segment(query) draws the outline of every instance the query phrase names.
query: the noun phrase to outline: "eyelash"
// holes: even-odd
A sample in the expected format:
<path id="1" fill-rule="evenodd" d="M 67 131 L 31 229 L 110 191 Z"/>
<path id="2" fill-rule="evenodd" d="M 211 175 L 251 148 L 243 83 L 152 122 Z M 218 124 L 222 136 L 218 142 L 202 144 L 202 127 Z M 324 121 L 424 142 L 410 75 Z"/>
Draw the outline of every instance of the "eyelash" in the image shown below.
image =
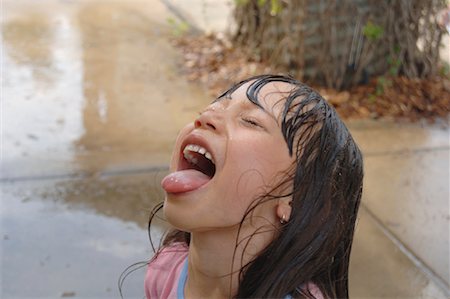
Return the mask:
<path id="1" fill-rule="evenodd" d="M 246 117 L 242 117 L 242 120 L 247 123 L 253 126 L 263 128 L 258 122 L 252 119 Z"/>

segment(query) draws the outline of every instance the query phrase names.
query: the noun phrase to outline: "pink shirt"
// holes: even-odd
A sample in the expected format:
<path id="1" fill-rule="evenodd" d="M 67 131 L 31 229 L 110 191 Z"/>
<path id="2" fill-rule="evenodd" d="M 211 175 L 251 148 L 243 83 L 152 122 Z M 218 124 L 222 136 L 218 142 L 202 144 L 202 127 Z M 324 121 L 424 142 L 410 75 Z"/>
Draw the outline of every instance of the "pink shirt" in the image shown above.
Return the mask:
<path id="1" fill-rule="evenodd" d="M 187 274 L 187 263 L 188 247 L 183 243 L 176 243 L 172 245 L 164 248 L 159 253 L 149 264 L 144 282 L 146 297 L 148 299 L 184 299 L 184 290 Z M 308 283 L 307 286 L 311 294 L 317 299 L 323 299 L 324 297 L 316 285 L 312 283 Z M 284 299 L 291 299 L 291 295 L 286 295 Z"/>
<path id="2" fill-rule="evenodd" d="M 176 243 L 172 245 L 164 248 L 159 252 L 158 256 L 150 262 L 147 271 L 145 281 L 145 291 L 147 299 L 152 299 L 169 298 L 173 299 L 180 298 L 184 298 L 184 287 L 186 275 L 188 273 L 182 273 L 183 271 L 187 271 L 187 263 L 188 247 L 182 243 Z"/>

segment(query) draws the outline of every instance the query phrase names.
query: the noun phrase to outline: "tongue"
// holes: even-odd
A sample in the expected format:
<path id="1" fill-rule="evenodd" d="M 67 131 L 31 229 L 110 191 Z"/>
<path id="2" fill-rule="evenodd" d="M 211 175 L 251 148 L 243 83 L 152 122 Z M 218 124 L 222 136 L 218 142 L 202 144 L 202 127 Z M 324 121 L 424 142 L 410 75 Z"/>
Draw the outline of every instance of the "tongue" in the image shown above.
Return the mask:
<path id="1" fill-rule="evenodd" d="M 191 169 L 187 169 L 189 170 L 184 170 L 175 172 L 168 175 L 162 180 L 161 184 L 164 190 L 169 193 L 181 193 L 191 191 L 197 189 L 207 183 L 211 178 L 201 172 L 197 170 Z"/>

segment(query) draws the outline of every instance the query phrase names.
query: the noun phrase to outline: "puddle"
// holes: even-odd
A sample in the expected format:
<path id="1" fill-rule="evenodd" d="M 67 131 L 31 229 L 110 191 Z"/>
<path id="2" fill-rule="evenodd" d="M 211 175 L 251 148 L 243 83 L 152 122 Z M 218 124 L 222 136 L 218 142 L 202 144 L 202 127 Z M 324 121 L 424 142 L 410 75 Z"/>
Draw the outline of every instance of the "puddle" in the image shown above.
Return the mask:
<path id="1" fill-rule="evenodd" d="M 2 298 L 29 298 L 33 297 L 56 298 L 64 295 L 76 298 L 118 298 L 117 282 L 122 271 L 132 264 L 149 259 L 152 253 L 146 228 L 149 212 L 154 205 L 162 200 L 162 194 L 157 182 L 162 174 L 151 174 L 101 178 L 94 180 L 84 180 L 6 183 L 2 184 L 2 207 L 1 211 L 2 243 Z M 141 269 L 130 275 L 125 281 L 123 290 L 126 298 L 140 298 L 144 297 L 143 282 L 145 270 Z M 156 219 L 151 234 L 156 241 L 166 229 L 165 223 Z"/>

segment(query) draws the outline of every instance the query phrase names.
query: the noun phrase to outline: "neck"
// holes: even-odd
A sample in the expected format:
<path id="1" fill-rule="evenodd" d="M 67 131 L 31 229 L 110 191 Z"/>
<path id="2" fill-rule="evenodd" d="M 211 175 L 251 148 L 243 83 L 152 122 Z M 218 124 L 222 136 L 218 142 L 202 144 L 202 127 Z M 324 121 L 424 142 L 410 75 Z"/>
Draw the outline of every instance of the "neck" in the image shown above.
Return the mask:
<path id="1" fill-rule="evenodd" d="M 188 276 L 186 284 L 185 293 L 185 298 L 229 298 L 233 297 L 237 294 L 239 283 L 239 274 L 242 267 L 253 260 L 260 251 L 265 248 L 273 237 L 273 229 L 268 233 L 259 233 L 250 238 L 255 232 L 254 226 L 244 228 L 244 226 L 240 229 L 238 246 L 236 246 L 236 242 L 238 235 L 238 227 L 225 230 L 213 230 L 205 232 L 195 232 L 191 233 L 191 240 L 189 248 L 188 265 Z"/>

